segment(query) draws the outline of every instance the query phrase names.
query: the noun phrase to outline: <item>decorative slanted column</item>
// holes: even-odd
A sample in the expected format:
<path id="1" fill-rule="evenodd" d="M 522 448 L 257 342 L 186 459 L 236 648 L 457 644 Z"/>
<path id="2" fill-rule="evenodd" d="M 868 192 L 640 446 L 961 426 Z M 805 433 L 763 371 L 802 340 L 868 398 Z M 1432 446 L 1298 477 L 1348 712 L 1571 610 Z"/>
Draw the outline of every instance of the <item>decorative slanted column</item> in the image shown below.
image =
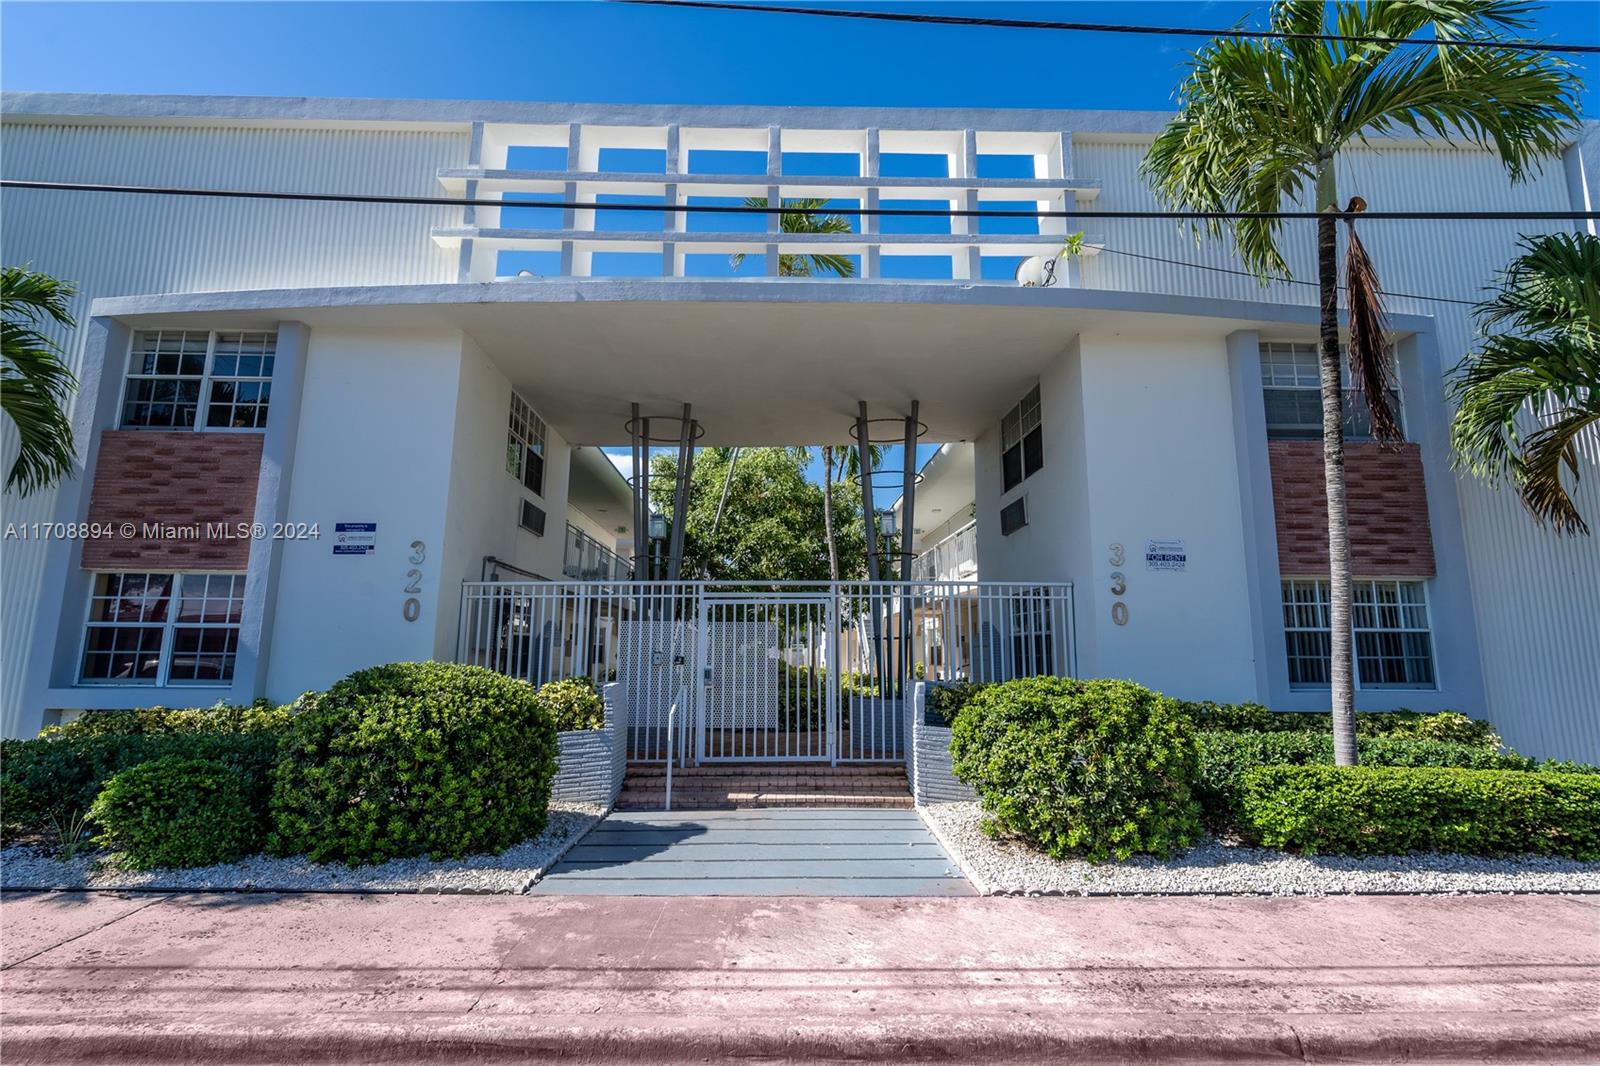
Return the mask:
<path id="1" fill-rule="evenodd" d="M 680 578 L 684 541 L 684 525 L 686 521 L 693 462 L 695 426 L 691 418 L 692 409 L 690 404 L 685 403 L 682 410 L 678 459 L 676 473 L 672 527 L 670 533 L 670 543 L 667 580 L 676 581 Z"/>

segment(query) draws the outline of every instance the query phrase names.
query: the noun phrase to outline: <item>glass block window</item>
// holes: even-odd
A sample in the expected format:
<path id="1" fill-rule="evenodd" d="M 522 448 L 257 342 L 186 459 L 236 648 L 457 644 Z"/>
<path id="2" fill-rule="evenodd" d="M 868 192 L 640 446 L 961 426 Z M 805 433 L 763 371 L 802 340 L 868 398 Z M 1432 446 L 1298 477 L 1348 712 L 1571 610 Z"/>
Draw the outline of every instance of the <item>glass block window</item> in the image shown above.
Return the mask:
<path id="1" fill-rule="evenodd" d="M 242 613 L 245 578 L 244 574 L 101 573 L 96 576 L 91 598 L 80 678 L 85 683 L 145 684 L 149 685 L 227 683 L 233 678 Z"/>
<path id="2" fill-rule="evenodd" d="M 179 429 L 261 429 L 266 423 L 277 334 L 268 332 L 160 330 L 136 332 L 133 337 L 120 423 L 122 428 Z"/>
<path id="3" fill-rule="evenodd" d="M 1355 580 L 1352 591 L 1352 616 L 1356 681 L 1358 688 L 1433 688 L 1436 682 L 1431 643 L 1431 630 L 1424 583 L 1393 580 Z M 1328 581 L 1293 579 L 1282 582 L 1284 614 L 1290 684 L 1297 687 L 1316 687 L 1330 684 L 1331 629 Z"/>
<path id="4" fill-rule="evenodd" d="M 510 403 L 510 419 L 507 448 L 507 470 L 510 475 L 519 479 L 528 490 L 538 495 L 543 495 L 545 464 L 546 426 L 543 420 L 519 394 L 512 392 Z"/>
<path id="5" fill-rule="evenodd" d="M 1322 435 L 1322 417 L 1318 345 L 1312 343 L 1271 342 L 1261 344 L 1260 353 L 1268 439 L 1320 439 Z M 1368 440 L 1373 436 L 1364 398 L 1351 392 L 1348 369 L 1342 369 L 1345 438 L 1349 440 Z M 1397 414 L 1401 414 L 1401 398 L 1398 390 L 1390 390 L 1390 403 Z"/>
<path id="6" fill-rule="evenodd" d="M 215 335 L 210 377 L 206 421 L 207 428 L 265 428 L 275 353 L 276 334 L 260 332 L 223 332 Z"/>
<path id="7" fill-rule="evenodd" d="M 1036 386 L 1002 419 L 1001 433 L 1003 491 L 1009 491 L 1043 467 L 1040 389 Z"/>

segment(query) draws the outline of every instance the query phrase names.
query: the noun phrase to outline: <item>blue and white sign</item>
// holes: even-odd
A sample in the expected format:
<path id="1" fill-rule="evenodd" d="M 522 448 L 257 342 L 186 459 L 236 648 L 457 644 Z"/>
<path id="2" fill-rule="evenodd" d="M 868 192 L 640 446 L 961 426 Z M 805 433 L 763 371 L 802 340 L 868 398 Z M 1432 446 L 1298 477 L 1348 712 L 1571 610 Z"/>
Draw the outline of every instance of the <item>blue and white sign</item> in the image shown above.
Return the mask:
<path id="1" fill-rule="evenodd" d="M 1181 539 L 1153 539 L 1146 542 L 1145 557 L 1146 569 L 1150 571 L 1167 571 L 1180 572 L 1186 569 L 1187 556 L 1185 541 Z"/>
<path id="2" fill-rule="evenodd" d="M 336 522 L 333 549 L 333 555 L 369 555 L 375 550 L 377 522 Z"/>

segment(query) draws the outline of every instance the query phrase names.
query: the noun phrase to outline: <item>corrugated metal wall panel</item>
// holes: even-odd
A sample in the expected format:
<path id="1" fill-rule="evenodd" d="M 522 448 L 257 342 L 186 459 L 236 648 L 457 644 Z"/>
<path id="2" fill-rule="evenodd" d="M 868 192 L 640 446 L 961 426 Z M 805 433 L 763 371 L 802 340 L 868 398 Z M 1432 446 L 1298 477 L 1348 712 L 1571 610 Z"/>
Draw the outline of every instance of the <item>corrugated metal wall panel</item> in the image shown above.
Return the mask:
<path id="1" fill-rule="evenodd" d="M 1459 486 L 1490 713 L 1509 744 L 1532 754 L 1600 761 L 1600 538 L 1562 538 L 1537 528 L 1511 492 L 1462 477 Z M 1562 167 L 1553 162 L 1533 181 L 1512 187 L 1499 164 L 1487 153 L 1419 146 L 1356 150 L 1341 157 L 1340 195 L 1362 194 L 1371 209 L 1571 210 Z M 1476 222 L 1368 222 L 1360 230 L 1386 288 L 1396 291 L 1477 301 L 1516 252 L 1516 236 L 1556 227 L 1556 223 Z M 1108 253 L 1084 262 L 1084 281 L 1088 287 L 1316 304 L 1315 286 L 1275 284 L 1264 288 L 1254 280 Z M 1237 270 L 1227 240 L 1196 242 L 1168 221 L 1095 220 L 1087 229 L 1105 235 L 1108 248 Z M 1099 209 L 1148 208 L 1157 204 L 1137 172 L 1146 145 L 1100 142 L 1079 136 L 1074 143 L 1075 174 L 1103 181 Z M 1435 316 L 1442 359 L 1448 368 L 1470 349 L 1474 330 L 1468 306 L 1395 298 L 1391 310 Z M 1600 434 L 1585 438 L 1579 504 L 1592 523 L 1600 526 Z M 1291 223 L 1281 243 L 1296 278 L 1314 281 L 1312 223 Z"/>
<path id="2" fill-rule="evenodd" d="M 293 203 L 17 190 L 8 190 L 0 202 L 0 244 L 6 264 L 24 264 L 77 283 L 80 321 L 95 298 L 132 294 L 309 286 L 432 283 L 454 281 L 457 256 L 432 242 L 430 227 L 461 222 L 460 209 L 399 206 Z M 230 188 L 438 195 L 437 169 L 466 163 L 470 133 L 374 130 L 83 125 L 8 123 L 0 131 L 0 163 L 7 178 Z M 39 544 L 6 542 L 0 584 L 0 699 L 6 736 L 17 733 L 26 663 L 33 644 L 32 626 L 46 553 Z M 4 519 L 9 523 L 48 521 L 55 514 L 53 491 L 20 500 L 7 494 Z M 85 330 L 62 338 L 75 368 L 81 359 Z M 0 446 L 6 470 L 15 452 L 14 434 Z"/>

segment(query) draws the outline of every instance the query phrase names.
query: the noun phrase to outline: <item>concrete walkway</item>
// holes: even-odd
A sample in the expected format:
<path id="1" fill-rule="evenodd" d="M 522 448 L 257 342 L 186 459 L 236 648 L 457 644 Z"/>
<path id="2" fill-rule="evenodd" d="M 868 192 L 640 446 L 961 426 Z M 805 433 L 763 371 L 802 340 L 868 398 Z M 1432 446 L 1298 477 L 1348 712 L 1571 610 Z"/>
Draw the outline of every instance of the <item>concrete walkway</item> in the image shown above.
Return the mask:
<path id="1" fill-rule="evenodd" d="M 1600 900 L 1583 897 L 1348 897 L 1317 899 L 771 899 L 383 896 L 150 896 L 7 894 L 0 902 L 4 966 L 0 1011 L 6 1064 L 45 1063 L 568 1062 L 1255 1062 L 1595 1062 L 1600 1052 Z"/>
<path id="2" fill-rule="evenodd" d="M 975 893 L 914 810 L 751 809 L 730 811 L 614 812 L 582 839 L 531 891 L 542 894 L 709 896 L 951 896 Z"/>

